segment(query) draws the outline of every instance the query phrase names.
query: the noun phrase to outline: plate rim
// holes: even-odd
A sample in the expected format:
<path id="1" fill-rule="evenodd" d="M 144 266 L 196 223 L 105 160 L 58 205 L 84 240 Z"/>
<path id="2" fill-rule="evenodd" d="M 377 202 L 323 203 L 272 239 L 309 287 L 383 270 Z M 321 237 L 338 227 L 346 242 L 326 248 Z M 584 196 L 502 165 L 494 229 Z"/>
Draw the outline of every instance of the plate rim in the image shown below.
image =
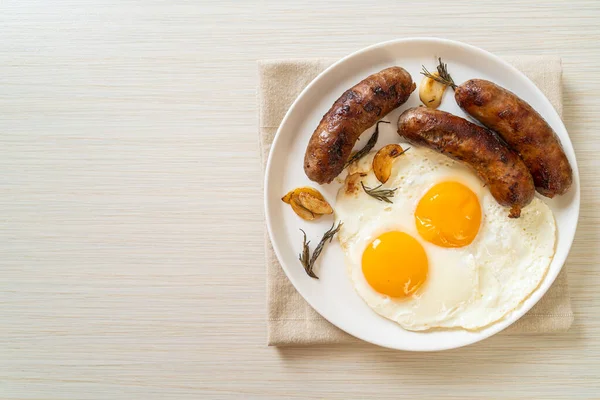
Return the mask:
<path id="1" fill-rule="evenodd" d="M 581 200 L 579 170 L 576 156 L 569 133 L 561 117 L 544 93 L 525 74 L 509 63 L 493 53 L 470 44 L 454 40 L 435 37 L 421 36 L 395 39 L 378 43 L 362 48 L 343 57 L 322 71 L 302 90 L 289 107 L 277 130 L 271 145 L 264 171 L 263 189 L 265 218 L 269 239 L 277 259 L 287 278 L 302 297 L 320 316 L 339 329 L 360 340 L 383 347 L 396 350 L 413 351 L 435 351 L 448 350 L 467 346 L 479 342 L 497 334 L 511 326 L 531 310 L 548 291 L 562 270 L 572 248 L 579 222 Z M 273 154 L 281 135 L 282 130 L 299 102 L 313 86 L 334 68 L 352 58 L 381 47 L 411 42 L 434 42 L 438 44 L 463 47 L 499 62 L 513 73 L 517 74 L 528 81 L 536 94 L 542 98 L 550 107 L 565 131 L 573 152 L 573 163 L 572 168 L 576 191 L 574 195 L 576 219 L 573 234 L 568 242 L 564 259 L 559 261 L 560 267 L 553 276 L 546 275 L 539 285 L 550 279 L 549 287 L 535 295 L 539 296 L 531 305 L 520 310 L 521 315 L 505 326 L 497 330 L 491 330 L 469 341 L 455 345 L 449 345 L 433 346 L 428 349 L 421 349 L 406 347 L 393 347 L 377 341 L 364 338 L 356 335 L 332 321 L 321 313 L 317 307 L 298 290 L 299 285 L 287 270 L 283 263 L 279 247 L 273 239 L 273 228 L 269 210 L 271 204 L 268 194 L 270 186 L 269 182 L 272 169 Z"/>

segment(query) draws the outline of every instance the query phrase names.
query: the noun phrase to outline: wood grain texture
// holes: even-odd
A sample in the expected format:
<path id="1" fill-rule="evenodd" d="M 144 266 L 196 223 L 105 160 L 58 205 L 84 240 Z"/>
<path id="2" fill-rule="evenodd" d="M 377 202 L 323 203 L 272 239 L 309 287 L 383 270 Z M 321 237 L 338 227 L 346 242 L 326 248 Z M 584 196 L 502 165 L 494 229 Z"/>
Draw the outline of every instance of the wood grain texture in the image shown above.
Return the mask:
<path id="1" fill-rule="evenodd" d="M 359 2 L 215 2 L 106 0 L 86 1 L 3 0 L 0 9 L 0 399 L 24 399 L 371 398 L 533 398 L 597 398 L 600 387 L 597 375 L 600 365 L 600 195 L 599 130 L 600 4 L 597 0 L 561 2 L 522 0 L 473 2 L 433 0 L 410 5 L 399 1 Z M 582 187 L 582 208 L 578 233 L 569 260 L 569 280 L 576 320 L 571 331 L 561 335 L 526 337 L 497 336 L 468 348 L 429 354 L 395 352 L 366 345 L 278 349 L 266 348 L 262 192 L 257 138 L 256 59 L 295 57 L 340 57 L 370 44 L 395 38 L 427 35 L 462 40 L 501 55 L 558 54 L 564 58 L 565 120 L 578 156 Z"/>

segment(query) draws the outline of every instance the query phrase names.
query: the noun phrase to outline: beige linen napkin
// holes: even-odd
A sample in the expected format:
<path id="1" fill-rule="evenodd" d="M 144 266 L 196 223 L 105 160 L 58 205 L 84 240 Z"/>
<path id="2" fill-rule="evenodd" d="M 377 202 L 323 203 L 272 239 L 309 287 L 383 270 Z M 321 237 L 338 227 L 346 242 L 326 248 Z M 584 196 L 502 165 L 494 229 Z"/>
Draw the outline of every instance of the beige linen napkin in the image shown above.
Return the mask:
<path id="1" fill-rule="evenodd" d="M 311 308 L 290 283 L 277 260 L 267 235 L 265 232 L 265 248 L 267 268 L 268 336 L 268 344 L 274 346 L 338 343 L 348 343 L 358 340 L 332 325 Z M 275 133 L 287 110 L 297 96 L 318 74 L 335 61 L 331 59 L 305 59 L 303 60 L 272 60 L 259 62 L 259 131 L 263 171 Z M 573 318 L 568 291 L 566 267 L 563 269 L 553 285 L 542 299 L 522 318 L 506 330 L 506 334 L 539 333 L 550 333 L 564 331 L 571 326 Z M 505 59 L 530 78 L 544 93 L 561 116 L 562 114 L 561 58 L 557 57 L 537 56 L 507 57 Z"/>

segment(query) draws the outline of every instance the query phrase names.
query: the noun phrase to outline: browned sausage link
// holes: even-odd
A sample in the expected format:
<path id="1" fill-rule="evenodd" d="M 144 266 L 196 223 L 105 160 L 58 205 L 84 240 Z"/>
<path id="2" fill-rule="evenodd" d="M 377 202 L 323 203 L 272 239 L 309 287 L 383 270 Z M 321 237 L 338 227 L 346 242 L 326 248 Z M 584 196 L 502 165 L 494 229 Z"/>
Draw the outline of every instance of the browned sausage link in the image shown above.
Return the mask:
<path id="1" fill-rule="evenodd" d="M 304 164 L 305 173 L 312 180 L 321 184 L 330 182 L 341 173 L 356 141 L 362 133 L 391 111 L 405 102 L 416 87 L 409 73 L 401 67 L 391 67 L 371 75 L 344 93 L 324 116 L 311 138 L 307 147 Z"/>
<path id="2" fill-rule="evenodd" d="M 527 103 L 511 92 L 487 80 L 472 79 L 456 87 L 455 98 L 460 107 L 484 125 L 499 134 L 521 157 L 532 174 L 537 191 L 543 195 L 551 198 L 565 193 L 572 184 L 572 170 L 558 138 L 556 134 L 544 119 Z"/>
<path id="3" fill-rule="evenodd" d="M 459 161 L 463 162 L 472 167 L 489 188 L 492 195 L 500 205 L 511 207 L 509 217 L 516 218 L 520 216 L 521 208 L 530 203 L 534 196 L 535 191 L 532 178 L 525 165 L 518 155 L 503 144 L 495 134 L 462 118 L 443 111 L 435 110 L 423 107 L 409 109 L 402 113 L 398 121 L 398 133 L 410 143 L 426 147 Z"/>

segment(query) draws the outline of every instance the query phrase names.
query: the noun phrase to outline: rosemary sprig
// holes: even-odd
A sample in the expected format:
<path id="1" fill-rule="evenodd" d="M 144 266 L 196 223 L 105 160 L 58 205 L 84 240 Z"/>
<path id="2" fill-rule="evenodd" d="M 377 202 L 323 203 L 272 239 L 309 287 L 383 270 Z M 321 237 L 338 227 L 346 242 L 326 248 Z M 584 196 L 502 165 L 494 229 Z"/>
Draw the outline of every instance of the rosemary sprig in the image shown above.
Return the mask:
<path id="1" fill-rule="evenodd" d="M 447 68 L 447 64 L 442 62 L 441 58 L 438 58 L 440 64 L 436 68 L 439 75 L 433 75 L 427 70 L 425 66 L 422 66 L 421 74 L 427 77 L 452 88 L 456 89 L 457 86 L 448 72 Z"/>
<path id="2" fill-rule="evenodd" d="M 374 147 L 378 139 L 379 133 L 379 124 L 384 123 L 391 124 L 387 121 L 378 121 L 376 124 L 376 128 L 374 132 L 369 140 L 363 148 L 352 154 L 343 167 L 345 168 L 354 162 L 358 160 L 370 152 Z"/>
<path id="3" fill-rule="evenodd" d="M 407 147 L 407 148 L 403 150 L 399 153 L 393 154 L 392 157 L 395 158 L 396 158 L 402 155 L 407 152 L 407 151 L 411 149 L 411 147 Z"/>
<path id="4" fill-rule="evenodd" d="M 370 188 L 365 186 L 361 180 L 361 185 L 365 193 L 378 200 L 381 201 L 392 204 L 393 202 L 389 199 L 394 196 L 397 188 L 393 189 L 380 189 L 382 185 L 381 184 L 374 188 Z"/>
<path id="5" fill-rule="evenodd" d="M 303 236 L 303 248 L 302 253 L 299 254 L 299 259 L 305 270 L 308 275 L 313 278 L 319 279 L 317 275 L 313 272 L 314 266 L 316 261 L 320 255 L 325 245 L 328 241 L 331 242 L 334 236 L 340 229 L 343 224 L 340 222 L 336 228 L 335 226 L 335 222 L 332 226 L 327 232 L 325 232 L 321 240 L 315 249 L 311 258 L 310 255 L 310 251 L 309 247 L 310 241 L 307 241 L 306 233 L 301 229 Z"/>
<path id="6" fill-rule="evenodd" d="M 314 274 L 312 270 L 312 266 L 310 266 L 310 262 L 309 247 L 310 241 L 307 241 L 307 237 L 305 231 L 300 229 L 303 234 L 303 251 L 299 255 L 299 259 L 304 268 L 306 272 L 310 277 L 318 279 L 318 277 Z"/>

